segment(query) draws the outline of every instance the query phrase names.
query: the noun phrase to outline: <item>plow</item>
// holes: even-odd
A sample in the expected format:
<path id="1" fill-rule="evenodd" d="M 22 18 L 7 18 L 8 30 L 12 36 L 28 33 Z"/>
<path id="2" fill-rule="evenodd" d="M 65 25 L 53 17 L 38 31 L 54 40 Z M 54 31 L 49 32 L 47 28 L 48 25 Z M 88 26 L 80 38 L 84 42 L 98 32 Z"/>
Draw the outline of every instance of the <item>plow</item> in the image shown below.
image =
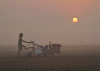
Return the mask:
<path id="1" fill-rule="evenodd" d="M 56 53 L 60 53 L 60 47 L 63 45 L 59 44 L 52 44 L 51 46 L 51 40 L 49 44 L 50 45 L 43 46 L 38 44 L 33 41 L 31 41 L 32 45 L 32 47 L 25 47 L 25 50 L 30 49 L 32 49 L 32 53 L 31 51 L 27 56 L 27 57 L 31 57 L 35 55 L 40 56 L 48 57 L 49 58 L 54 57 L 55 52 Z M 38 47 L 38 48 L 37 49 L 37 47 Z"/>

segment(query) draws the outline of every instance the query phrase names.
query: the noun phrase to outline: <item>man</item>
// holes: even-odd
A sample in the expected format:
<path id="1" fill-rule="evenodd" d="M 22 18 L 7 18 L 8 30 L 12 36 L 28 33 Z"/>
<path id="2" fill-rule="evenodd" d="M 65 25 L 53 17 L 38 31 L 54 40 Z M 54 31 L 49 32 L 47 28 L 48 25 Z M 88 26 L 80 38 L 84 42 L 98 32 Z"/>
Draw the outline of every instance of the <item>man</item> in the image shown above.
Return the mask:
<path id="1" fill-rule="evenodd" d="M 30 42 L 25 41 L 21 38 L 23 37 L 23 33 L 21 33 L 19 34 L 18 47 L 18 57 L 20 53 L 21 50 L 22 52 L 22 47 L 26 47 L 23 45 L 22 46 L 22 42 L 28 43 L 32 43 Z"/>
<path id="2" fill-rule="evenodd" d="M 49 49 L 51 49 L 51 41 L 49 41 Z"/>

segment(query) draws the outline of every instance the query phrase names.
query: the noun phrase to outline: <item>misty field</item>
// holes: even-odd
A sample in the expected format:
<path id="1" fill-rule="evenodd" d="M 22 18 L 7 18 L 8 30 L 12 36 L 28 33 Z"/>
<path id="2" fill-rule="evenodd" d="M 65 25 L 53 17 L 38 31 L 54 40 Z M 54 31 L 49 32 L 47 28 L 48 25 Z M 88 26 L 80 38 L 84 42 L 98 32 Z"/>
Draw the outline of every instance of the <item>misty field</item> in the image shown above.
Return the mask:
<path id="1" fill-rule="evenodd" d="M 53 58 L 37 57 L 28 58 L 22 57 L 1 57 L 0 60 L 0 71 L 100 71 L 100 56 L 61 56 L 59 57 L 57 56 Z"/>
<path id="2" fill-rule="evenodd" d="M 17 49 L 16 47 L 15 52 L 13 48 L 11 49 L 13 50 L 8 49 L 10 50 L 5 50 L 5 48 L 2 48 L 2 51 L 0 51 L 0 71 L 100 71 L 100 54 L 99 49 L 95 51 L 90 50 L 92 51 L 91 52 L 85 51 L 87 50 L 87 48 L 84 52 L 83 49 L 79 51 L 75 51 L 75 50 L 72 51 L 71 49 L 75 49 L 73 48 L 72 48 L 69 50 L 64 50 L 66 49 L 62 50 L 61 48 L 62 53 L 61 51 L 61 54 L 56 54 L 53 58 L 39 57 L 35 56 L 35 57 L 33 56 L 32 58 L 28 58 L 22 55 L 24 57 L 17 57 Z M 25 53 L 20 53 L 23 54 Z M 92 47 L 91 48 L 92 50 Z"/>

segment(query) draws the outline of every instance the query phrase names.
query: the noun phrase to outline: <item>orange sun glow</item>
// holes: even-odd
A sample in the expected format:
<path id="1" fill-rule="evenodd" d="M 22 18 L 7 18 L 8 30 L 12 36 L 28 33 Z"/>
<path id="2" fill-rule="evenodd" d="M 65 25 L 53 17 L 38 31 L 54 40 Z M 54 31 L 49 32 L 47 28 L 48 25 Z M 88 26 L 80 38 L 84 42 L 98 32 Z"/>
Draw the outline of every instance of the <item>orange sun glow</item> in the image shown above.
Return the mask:
<path id="1" fill-rule="evenodd" d="M 78 22 L 78 20 L 75 16 L 75 18 L 73 18 L 73 22 L 76 22 L 74 23 Z"/>

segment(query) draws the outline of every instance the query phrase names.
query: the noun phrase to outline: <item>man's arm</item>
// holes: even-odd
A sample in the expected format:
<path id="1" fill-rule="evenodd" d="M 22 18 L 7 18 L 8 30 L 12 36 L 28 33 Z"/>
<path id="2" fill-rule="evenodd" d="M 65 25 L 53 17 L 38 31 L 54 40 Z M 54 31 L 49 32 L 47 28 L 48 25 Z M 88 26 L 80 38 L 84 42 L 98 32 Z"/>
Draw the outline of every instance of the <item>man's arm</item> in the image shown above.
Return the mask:
<path id="1" fill-rule="evenodd" d="M 24 41 L 23 39 L 21 40 L 25 43 L 32 43 L 30 42 Z"/>

